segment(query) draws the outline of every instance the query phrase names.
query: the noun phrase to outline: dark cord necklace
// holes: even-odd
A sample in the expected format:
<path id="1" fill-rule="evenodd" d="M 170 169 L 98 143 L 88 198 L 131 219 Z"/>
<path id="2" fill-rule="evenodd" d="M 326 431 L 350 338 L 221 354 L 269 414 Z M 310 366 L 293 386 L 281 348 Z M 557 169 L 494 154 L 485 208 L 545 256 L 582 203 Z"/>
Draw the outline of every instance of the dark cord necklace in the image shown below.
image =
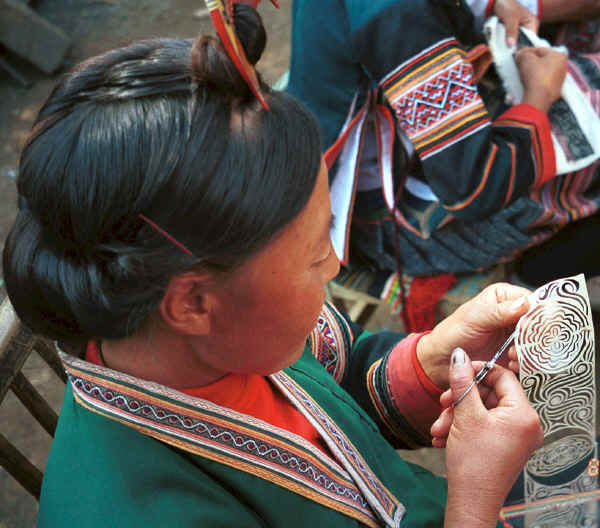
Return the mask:
<path id="1" fill-rule="evenodd" d="M 97 345 L 98 354 L 103 365 L 103 366 L 107 366 L 107 363 L 104 357 L 102 349 L 102 343 L 103 342 L 99 341 L 96 343 Z"/>

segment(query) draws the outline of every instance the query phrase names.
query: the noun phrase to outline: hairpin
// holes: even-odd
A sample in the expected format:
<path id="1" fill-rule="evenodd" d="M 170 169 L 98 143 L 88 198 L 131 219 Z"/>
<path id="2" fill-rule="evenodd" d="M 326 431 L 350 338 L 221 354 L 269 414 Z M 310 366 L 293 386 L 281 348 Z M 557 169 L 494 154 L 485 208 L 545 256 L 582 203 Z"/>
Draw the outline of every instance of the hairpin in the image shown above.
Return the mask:
<path id="1" fill-rule="evenodd" d="M 188 255 L 194 257 L 195 255 L 184 245 L 157 224 L 145 216 L 139 213 L 138 217 L 147 224 L 169 241 L 174 245 L 183 251 Z"/>
<path id="2" fill-rule="evenodd" d="M 233 3 L 245 3 L 255 8 L 259 4 L 260 0 L 228 0 L 204 0 L 208 9 L 216 31 L 227 53 L 246 82 L 265 110 L 268 110 L 268 106 L 264 97 L 262 94 L 255 69 L 249 62 L 235 31 L 233 7 Z M 276 7 L 280 7 L 276 0 L 271 0 Z"/>

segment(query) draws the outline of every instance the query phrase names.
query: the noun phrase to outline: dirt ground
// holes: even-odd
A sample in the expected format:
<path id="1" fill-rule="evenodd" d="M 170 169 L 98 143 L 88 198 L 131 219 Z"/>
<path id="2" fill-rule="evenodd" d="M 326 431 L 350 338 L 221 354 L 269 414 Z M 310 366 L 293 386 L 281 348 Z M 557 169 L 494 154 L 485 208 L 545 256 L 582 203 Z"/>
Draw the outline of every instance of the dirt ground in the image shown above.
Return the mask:
<path id="1" fill-rule="evenodd" d="M 73 42 L 64 62 L 63 71 L 82 59 L 139 38 L 162 37 L 193 37 L 200 33 L 212 32 L 209 17 L 196 18 L 193 13 L 204 8 L 203 0 L 39 0 L 36 8 L 38 13 L 62 29 L 72 38 Z M 4 241 L 9 226 L 15 213 L 15 200 L 14 181 L 19 151 L 42 103 L 49 93 L 58 76 L 48 77 L 24 62 L 9 56 L 8 61 L 33 83 L 30 88 L 23 88 L 0 69 L 0 241 Z M 291 2 L 284 1 L 279 11 L 265 1 L 260 7 L 270 39 L 260 64 L 260 69 L 268 80 L 274 81 L 287 69 L 289 61 L 290 11 Z"/>
<path id="2" fill-rule="evenodd" d="M 82 59 L 139 38 L 166 37 L 193 37 L 201 33 L 213 33 L 209 17 L 194 16 L 197 11 L 205 9 L 203 0 L 39 0 L 35 8 L 39 14 L 62 29 L 71 37 L 73 42 L 61 70 L 67 70 Z M 19 152 L 39 109 L 60 75 L 48 76 L 10 54 L 6 60 L 33 83 L 30 88 L 24 88 L 0 69 L 0 252 L 16 211 L 15 179 Z M 0 409 L 0 421 L 2 433 L 39 467 L 43 469 L 50 445 L 50 438 L 28 414 L 10 391 Z M 267 80 L 275 81 L 288 69 L 291 2 L 283 0 L 279 11 L 266 1 L 258 8 L 263 16 L 269 40 L 259 68 Z M 0 528 L 21 528 L 34 526 L 37 513 L 37 503 L 0 467 Z M 37 355 L 33 354 L 25 365 L 23 372 L 55 409 L 59 411 L 64 386 Z M 4 297 L 3 284 L 0 273 L 0 299 Z"/>

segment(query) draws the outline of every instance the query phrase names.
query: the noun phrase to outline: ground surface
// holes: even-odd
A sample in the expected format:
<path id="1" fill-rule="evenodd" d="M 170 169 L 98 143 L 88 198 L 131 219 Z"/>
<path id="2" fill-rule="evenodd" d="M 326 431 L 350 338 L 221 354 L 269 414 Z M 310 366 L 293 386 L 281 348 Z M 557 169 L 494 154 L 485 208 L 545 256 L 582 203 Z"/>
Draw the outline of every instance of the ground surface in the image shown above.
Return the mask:
<path id="1" fill-rule="evenodd" d="M 193 14 L 205 5 L 201 0 L 39 0 L 37 11 L 72 37 L 73 44 L 64 62 L 64 69 L 92 55 L 139 38 L 162 37 L 193 37 L 200 33 L 212 32 L 208 17 L 197 18 Z M 15 213 L 15 194 L 13 180 L 15 175 L 19 151 L 42 103 L 55 83 L 57 77 L 47 77 L 25 63 L 9 57 L 10 62 L 34 83 L 31 88 L 22 88 L 0 69 L 0 241 L 4 241 L 7 229 Z M 287 69 L 289 61 L 290 3 L 286 1 L 278 11 L 266 3 L 260 6 L 269 35 L 269 42 L 259 66 L 268 80 L 275 80 Z"/>

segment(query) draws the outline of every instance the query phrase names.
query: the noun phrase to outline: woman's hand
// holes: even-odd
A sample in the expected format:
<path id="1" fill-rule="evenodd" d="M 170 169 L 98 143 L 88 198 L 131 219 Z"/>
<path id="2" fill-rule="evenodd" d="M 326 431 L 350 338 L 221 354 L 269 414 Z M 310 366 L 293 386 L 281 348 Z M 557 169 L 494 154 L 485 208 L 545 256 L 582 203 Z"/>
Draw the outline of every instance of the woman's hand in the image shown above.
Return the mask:
<path id="1" fill-rule="evenodd" d="M 451 315 L 436 326 L 430 334 L 424 336 L 418 343 L 417 354 L 422 367 L 431 380 L 438 386 L 445 389 L 449 386 L 448 367 L 452 352 L 457 346 L 472 351 L 473 359 L 488 361 L 514 329 L 519 318 L 527 311 L 529 306 L 528 297 L 530 291 L 524 288 L 505 283 L 498 283 L 489 286 L 474 298 L 462 305 Z M 506 365 L 508 361 L 508 354 L 500 358 L 500 363 Z M 511 367 L 518 370 L 518 365 L 514 362 Z"/>
<path id="2" fill-rule="evenodd" d="M 531 105 L 546 113 L 551 105 L 560 97 L 562 87 L 567 71 L 567 59 L 566 55 L 550 48 L 533 48 L 529 47 L 520 49 L 515 56 L 516 61 L 524 88 L 523 102 Z"/>
<path id="3" fill-rule="evenodd" d="M 516 45 L 518 34 L 518 27 L 522 26 L 531 30 L 537 34 L 539 26 L 539 21 L 535 15 L 528 9 L 522 5 L 516 0 L 495 0 L 493 8 L 493 12 L 505 26 L 506 32 L 506 42 L 509 47 Z"/>
<path id="4" fill-rule="evenodd" d="M 446 448 L 446 462 L 448 482 L 448 498 L 445 521 L 446 527 L 457 526 L 494 526 L 500 509 L 508 492 L 531 454 L 543 442 L 543 434 L 538 415 L 529 403 L 513 373 L 497 365 L 490 371 L 481 385 L 481 391 L 474 389 L 455 407 L 450 406 L 470 384 L 474 376 L 474 370 L 470 360 L 462 349 L 458 349 L 453 353 L 449 375 L 451 388 L 442 395 L 441 402 L 445 409 L 431 428 L 434 446 Z"/>

